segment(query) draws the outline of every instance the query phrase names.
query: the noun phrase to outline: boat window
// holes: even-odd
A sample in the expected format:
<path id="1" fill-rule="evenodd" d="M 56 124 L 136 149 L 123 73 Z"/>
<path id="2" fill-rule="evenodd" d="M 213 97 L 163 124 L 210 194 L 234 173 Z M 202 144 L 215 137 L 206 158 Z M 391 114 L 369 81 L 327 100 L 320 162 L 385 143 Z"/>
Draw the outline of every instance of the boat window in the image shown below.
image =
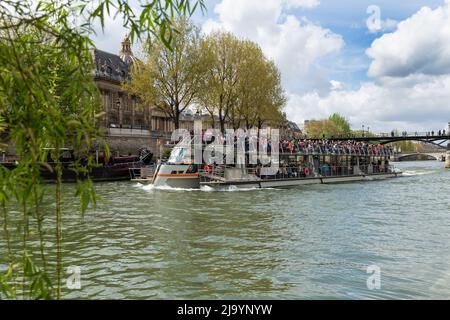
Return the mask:
<path id="1" fill-rule="evenodd" d="M 196 165 L 191 165 L 186 172 L 187 174 L 196 173 L 198 172 L 198 166 Z"/>

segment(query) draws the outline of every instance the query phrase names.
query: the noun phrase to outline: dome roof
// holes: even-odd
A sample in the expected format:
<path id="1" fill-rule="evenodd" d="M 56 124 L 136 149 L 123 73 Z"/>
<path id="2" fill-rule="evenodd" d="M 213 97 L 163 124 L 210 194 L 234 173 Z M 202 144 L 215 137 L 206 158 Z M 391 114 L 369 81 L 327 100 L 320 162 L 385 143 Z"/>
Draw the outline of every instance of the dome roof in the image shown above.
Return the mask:
<path id="1" fill-rule="evenodd" d="M 128 35 L 127 35 L 122 42 L 122 48 L 119 54 L 119 56 L 122 60 L 125 63 L 129 66 L 133 65 L 134 63 L 138 61 L 136 57 L 134 56 L 132 51 L 131 48 L 131 42 Z"/>

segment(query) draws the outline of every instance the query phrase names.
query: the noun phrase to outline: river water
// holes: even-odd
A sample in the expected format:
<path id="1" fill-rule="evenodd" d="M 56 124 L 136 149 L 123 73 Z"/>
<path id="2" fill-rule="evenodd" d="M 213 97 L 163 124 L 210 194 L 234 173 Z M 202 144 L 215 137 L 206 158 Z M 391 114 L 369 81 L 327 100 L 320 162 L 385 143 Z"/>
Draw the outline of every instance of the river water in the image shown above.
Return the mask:
<path id="1" fill-rule="evenodd" d="M 450 298 L 450 170 L 445 170 L 442 162 L 398 162 L 405 176 L 397 179 L 348 184 L 307 186 L 285 189 L 211 191 L 159 190 L 129 182 L 97 184 L 97 190 L 103 201 L 96 210 L 90 210 L 83 218 L 77 213 L 66 214 L 65 221 L 64 266 L 78 266 L 81 270 L 81 290 L 64 289 L 65 298 L 126 299 L 267 299 L 371 299 Z M 375 265 L 380 269 L 380 289 L 369 290 L 367 267 Z M 77 207 L 74 202 L 66 211 L 75 212 Z"/>

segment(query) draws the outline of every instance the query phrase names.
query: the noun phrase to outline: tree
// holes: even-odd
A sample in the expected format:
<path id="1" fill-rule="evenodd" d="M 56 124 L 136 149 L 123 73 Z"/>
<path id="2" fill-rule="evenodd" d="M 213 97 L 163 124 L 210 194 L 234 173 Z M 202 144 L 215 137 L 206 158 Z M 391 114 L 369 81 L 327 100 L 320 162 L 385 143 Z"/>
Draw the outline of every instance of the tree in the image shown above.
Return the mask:
<path id="1" fill-rule="evenodd" d="M 0 5 L 0 132 L 0 144 L 14 145 L 18 159 L 17 164 L 11 168 L 0 166 L 0 207 L 3 243 L 6 247 L 6 255 L 0 257 L 0 264 L 7 266 L 7 270 L 0 275 L 0 299 L 28 298 L 37 299 L 62 298 L 62 233 L 63 229 L 61 147 L 69 146 L 87 154 L 93 145 L 101 141 L 98 120 L 102 115 L 99 109 L 98 91 L 92 77 L 93 62 L 90 49 L 94 46 L 90 38 L 94 33 L 94 23 L 99 20 L 102 24 L 106 15 L 113 9 L 123 18 L 124 26 L 130 29 L 132 38 L 142 36 L 148 32 L 159 35 L 165 44 L 170 46 L 175 31 L 172 24 L 173 17 L 177 15 L 190 15 L 199 3 L 203 7 L 203 1 L 167 0 L 145 1 L 141 14 L 135 14 L 126 1 L 118 0 L 100 0 L 93 6 L 89 0 L 31 1 L 1 0 Z M 80 198 L 81 212 L 85 211 L 90 203 L 95 204 L 96 198 L 91 180 L 78 181 L 76 196 Z M 48 148 L 53 149 L 52 156 L 55 163 L 56 183 L 52 188 L 44 188 L 40 174 L 41 166 L 47 166 Z M 55 256 L 50 256 L 43 241 L 43 229 L 45 222 L 54 229 L 54 240 Z M 87 157 L 88 164 L 74 163 L 73 169 L 79 173 L 88 173 L 93 160 L 91 155 Z M 55 203 L 54 209 L 44 203 L 44 195 L 53 196 Z M 38 234 L 38 246 L 30 245 L 30 234 Z M 74 25 L 74 21 L 81 16 L 87 19 L 82 25 Z M 46 219 L 48 214 L 54 212 L 54 220 Z"/>
<path id="2" fill-rule="evenodd" d="M 256 111 L 257 116 L 256 121 L 256 126 L 261 129 L 264 124 L 268 124 L 274 126 L 280 126 L 286 122 L 286 114 L 282 111 L 286 102 L 286 97 L 281 84 L 281 74 L 273 61 L 266 61 L 265 65 L 266 69 L 265 76 L 261 78 L 260 94 L 261 100 L 259 107 Z"/>
<path id="3" fill-rule="evenodd" d="M 118 0 L 98 0 L 94 6 L 91 0 L 79 0 L 77 6 L 72 7 L 76 13 L 87 13 L 88 21 L 86 25 L 90 30 L 95 23 L 99 21 L 103 29 L 105 17 L 112 15 L 121 17 L 123 22 L 123 26 L 129 29 L 131 41 L 133 41 L 137 38 L 142 39 L 142 36 L 151 34 L 160 39 L 167 48 L 171 49 L 175 36 L 179 32 L 173 22 L 176 17 L 180 16 L 185 17 L 190 17 L 198 7 L 203 11 L 207 9 L 203 0 L 137 0 L 140 13 L 136 12 L 129 4 L 128 1 Z"/>
<path id="4" fill-rule="evenodd" d="M 257 44 L 250 41 L 242 41 L 243 53 L 243 58 L 239 66 L 238 92 L 236 105 L 232 109 L 230 113 L 231 122 L 235 128 L 243 125 L 248 129 L 254 127 L 261 128 L 265 123 L 269 123 L 280 126 L 283 118 L 281 110 L 285 103 L 285 97 L 281 84 L 279 71 L 274 63 L 266 59 L 261 49 Z"/>
<path id="5" fill-rule="evenodd" d="M 336 126 L 336 130 L 335 135 L 346 136 L 350 136 L 352 132 L 350 124 L 348 120 L 343 116 L 338 113 L 335 113 L 329 117 L 329 120 L 333 122 Z"/>
<path id="6" fill-rule="evenodd" d="M 203 64 L 200 55 L 200 43 L 201 39 L 199 29 L 185 19 L 178 19 L 174 25 L 178 31 L 173 39 L 172 48 L 169 48 L 161 42 L 159 38 L 153 36 L 148 39 L 145 45 L 145 62 L 137 65 L 133 68 L 130 82 L 124 85 L 125 89 L 131 93 L 136 95 L 146 104 L 162 111 L 173 121 L 175 129 L 179 129 L 180 114 L 192 104 L 197 96 L 201 86 L 207 69 L 207 65 Z"/>
<path id="7" fill-rule="evenodd" d="M 209 71 L 207 72 L 203 88 L 200 93 L 199 100 L 200 104 L 210 113 L 213 123 L 216 115 L 219 121 L 220 129 L 223 133 L 225 130 L 225 124 L 230 114 L 231 109 L 236 103 L 238 90 L 237 86 L 238 80 L 238 71 L 239 63 L 243 56 L 241 43 L 239 39 L 230 33 L 216 32 L 205 38 L 201 45 L 203 64 L 209 66 Z"/>
<path id="8" fill-rule="evenodd" d="M 203 64 L 209 66 L 209 71 L 206 76 L 205 85 L 200 94 L 199 103 L 210 113 L 213 123 L 218 118 L 221 131 L 224 132 L 227 121 L 236 129 L 240 127 L 259 127 L 268 122 L 279 124 L 282 118 L 281 110 L 285 103 L 285 98 L 280 79 L 280 74 L 275 64 L 267 59 L 258 45 L 248 40 L 242 40 L 229 33 L 217 32 L 207 37 L 202 44 L 202 52 Z"/>
<path id="9" fill-rule="evenodd" d="M 337 136 L 339 132 L 339 128 L 337 127 L 336 123 L 330 120 L 311 120 L 305 123 L 305 129 L 309 138 L 330 138 L 334 136 Z"/>

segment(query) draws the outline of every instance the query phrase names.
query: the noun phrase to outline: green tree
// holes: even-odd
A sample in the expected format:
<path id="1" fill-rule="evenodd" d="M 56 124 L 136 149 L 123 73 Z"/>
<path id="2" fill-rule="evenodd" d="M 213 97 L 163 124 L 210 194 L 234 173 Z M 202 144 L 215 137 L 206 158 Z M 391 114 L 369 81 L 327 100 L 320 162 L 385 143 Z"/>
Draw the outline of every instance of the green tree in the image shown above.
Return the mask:
<path id="1" fill-rule="evenodd" d="M 255 111 L 257 115 L 256 122 L 256 127 L 261 128 L 266 124 L 273 126 L 281 126 L 287 121 L 286 114 L 282 111 L 286 103 L 286 98 L 284 90 L 281 84 L 281 74 L 277 67 L 273 61 L 266 61 L 265 66 L 266 70 L 265 74 L 262 78 L 259 97 L 263 97 L 262 98 L 258 108 L 258 102 L 257 102 Z"/>
<path id="2" fill-rule="evenodd" d="M 282 113 L 282 109 L 285 103 L 285 98 L 283 89 L 281 85 L 280 75 L 279 71 L 274 63 L 266 59 L 261 49 L 257 44 L 250 41 L 243 41 L 242 44 L 243 50 L 243 58 L 239 66 L 239 75 L 237 97 L 236 105 L 231 109 L 230 116 L 234 127 L 236 128 L 242 125 L 248 129 L 254 127 L 261 128 L 264 124 L 281 125 L 283 117 Z"/>
<path id="3" fill-rule="evenodd" d="M 14 146 L 18 159 L 17 164 L 12 168 L 0 166 L 0 204 L 2 235 L 8 255 L 0 257 L 1 263 L 8 266 L 7 271 L 0 275 L 0 299 L 28 298 L 39 299 L 62 298 L 62 245 L 63 215 L 61 195 L 62 189 L 62 176 L 61 148 L 68 146 L 86 155 L 89 164 L 75 163 L 73 169 L 80 174 L 88 174 L 93 161 L 89 153 L 94 144 L 101 142 L 101 129 L 97 126 L 98 120 L 102 115 L 99 105 L 98 92 L 92 77 L 93 64 L 91 50 L 93 46 L 91 39 L 96 21 L 103 23 L 105 16 L 113 9 L 123 18 L 124 26 L 129 28 L 133 38 L 148 32 L 158 35 L 166 45 L 170 46 L 175 32 L 172 22 L 175 15 L 190 15 L 199 3 L 203 7 L 203 1 L 144 1 L 141 14 L 134 13 L 125 0 L 99 0 L 94 7 L 89 0 L 35 1 L 1 0 L 0 5 L 0 117 L 1 145 Z M 76 196 L 80 198 L 81 212 L 85 212 L 90 202 L 95 204 L 96 198 L 92 183 L 88 180 L 78 180 Z M 56 182 L 53 188 L 44 188 L 40 173 L 42 167 L 48 167 L 47 159 L 50 148 L 55 167 Z M 56 255 L 54 261 L 48 261 L 49 254 L 44 243 L 43 230 L 45 222 L 54 229 L 54 244 Z M 53 219 L 49 219 L 50 208 L 46 207 L 43 200 L 46 190 L 52 190 L 54 202 Z M 38 249 L 30 245 L 31 237 L 36 233 L 38 237 Z M 73 25 L 78 17 L 85 17 L 86 22 L 80 25 Z"/>
<path id="4" fill-rule="evenodd" d="M 199 102 L 210 114 L 214 124 L 216 116 L 219 121 L 221 131 L 224 131 L 227 121 L 236 129 L 240 127 L 262 127 L 265 123 L 280 124 L 283 118 L 281 112 L 286 100 L 281 84 L 279 71 L 274 63 L 265 57 L 260 47 L 255 43 L 248 40 L 242 40 L 229 33 L 223 32 L 216 32 L 207 37 L 202 44 L 202 54 L 203 64 L 208 66 L 209 70 L 207 74 L 204 87 L 200 92 Z"/>
<path id="5" fill-rule="evenodd" d="M 239 79 L 238 72 L 239 63 L 243 56 L 241 43 L 239 39 L 231 33 L 215 32 L 202 41 L 201 45 L 203 64 L 208 66 L 209 71 L 207 73 L 203 90 L 200 91 L 199 102 L 210 114 L 214 125 L 216 116 L 218 117 L 220 129 L 224 133 L 226 122 L 229 118 L 232 107 L 236 104 L 238 92 L 237 84 Z"/>
<path id="6" fill-rule="evenodd" d="M 203 64 L 200 55 L 200 43 L 201 39 L 199 29 L 190 22 L 185 19 L 179 19 L 174 24 L 178 32 L 173 38 L 172 45 L 170 49 L 161 42 L 157 37 L 153 36 L 148 39 L 145 45 L 145 62 L 137 65 L 132 72 L 131 81 L 124 86 L 126 90 L 137 96 L 145 103 L 164 112 L 173 121 L 175 129 L 179 129 L 180 114 L 194 102 L 203 83 L 204 77 L 207 70 L 207 65 Z"/>
<path id="7" fill-rule="evenodd" d="M 328 120 L 332 121 L 335 125 L 336 126 L 336 130 L 335 135 L 348 136 L 350 136 L 352 131 L 351 128 L 349 121 L 343 116 L 338 113 L 334 113 L 334 114 L 330 116 Z"/>
<path id="8" fill-rule="evenodd" d="M 337 127 L 336 123 L 330 120 L 312 120 L 305 123 L 305 129 L 309 138 L 330 138 L 334 136 L 337 136 L 339 132 L 339 128 Z"/>

